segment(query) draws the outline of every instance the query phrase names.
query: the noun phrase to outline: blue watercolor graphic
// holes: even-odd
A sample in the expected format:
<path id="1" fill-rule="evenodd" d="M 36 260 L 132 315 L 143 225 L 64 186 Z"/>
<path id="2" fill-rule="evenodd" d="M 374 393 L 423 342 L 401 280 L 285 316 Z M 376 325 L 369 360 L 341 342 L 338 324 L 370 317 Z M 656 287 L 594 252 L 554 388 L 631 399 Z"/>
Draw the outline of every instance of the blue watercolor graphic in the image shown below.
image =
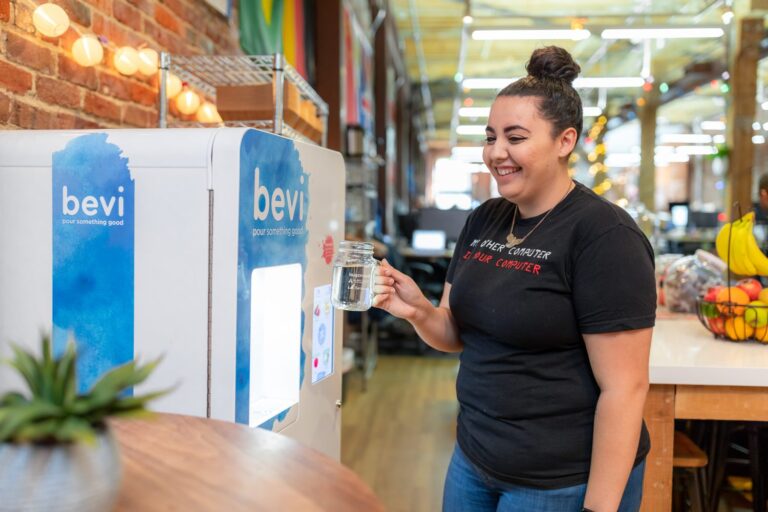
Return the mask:
<path id="1" fill-rule="evenodd" d="M 77 370 L 79 392 L 87 390 L 102 373 L 134 358 L 134 183 L 130 176 L 129 163 L 118 146 L 107 142 L 107 134 L 89 134 L 71 140 L 64 149 L 53 154 L 52 166 L 53 236 L 53 345 L 57 354 L 64 350 L 69 335 L 75 336 L 79 352 Z"/>
<path id="2" fill-rule="evenodd" d="M 298 263 L 302 265 L 302 300 L 305 292 L 304 276 L 306 272 L 306 246 L 308 239 L 306 224 L 309 213 L 309 176 L 302 168 L 296 148 L 290 140 L 250 129 L 243 137 L 240 150 L 240 176 L 238 250 L 236 389 L 235 418 L 238 423 L 249 424 L 250 360 L 250 298 L 252 269 L 257 268 Z M 287 409 L 259 426 L 272 430 L 275 421 L 280 421 L 287 416 Z M 282 205 L 274 216 L 274 194 L 277 188 L 282 189 Z M 299 387 L 303 383 L 306 354 L 301 346 Z M 296 343 L 301 344 L 305 326 L 305 314 L 302 309 L 300 336 Z"/>

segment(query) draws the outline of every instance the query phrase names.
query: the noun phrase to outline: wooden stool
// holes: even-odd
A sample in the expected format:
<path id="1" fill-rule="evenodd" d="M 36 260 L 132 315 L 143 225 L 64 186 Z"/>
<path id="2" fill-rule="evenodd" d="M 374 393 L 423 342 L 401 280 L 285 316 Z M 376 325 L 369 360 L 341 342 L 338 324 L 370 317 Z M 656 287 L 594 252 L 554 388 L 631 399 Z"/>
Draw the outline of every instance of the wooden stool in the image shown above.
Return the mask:
<path id="1" fill-rule="evenodd" d="M 690 499 L 691 505 L 691 509 L 695 512 L 705 512 L 706 494 L 705 484 L 706 480 L 705 469 L 708 463 L 708 458 L 706 453 L 698 446 L 684 433 L 679 431 L 675 431 L 674 436 L 673 468 L 679 468 L 689 473 L 690 478 L 686 480 L 687 493 Z"/>

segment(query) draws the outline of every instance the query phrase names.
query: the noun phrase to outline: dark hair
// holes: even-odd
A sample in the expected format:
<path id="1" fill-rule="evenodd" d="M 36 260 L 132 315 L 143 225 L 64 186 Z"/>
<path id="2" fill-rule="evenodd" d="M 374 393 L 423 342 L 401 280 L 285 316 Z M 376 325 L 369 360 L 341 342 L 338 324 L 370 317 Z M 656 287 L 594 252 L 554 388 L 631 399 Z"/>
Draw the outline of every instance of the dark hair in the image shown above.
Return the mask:
<path id="1" fill-rule="evenodd" d="M 532 53 L 529 61 L 526 65 L 528 76 L 518 80 L 507 86 L 498 93 L 497 97 L 508 96 L 529 96 L 541 98 L 538 106 L 539 112 L 542 116 L 553 124 L 553 138 L 569 127 L 574 127 L 580 137 L 583 126 L 583 115 L 581 98 L 571 84 L 581 71 L 579 66 L 565 49 L 555 46 L 549 46 L 537 49 Z"/>
<path id="2" fill-rule="evenodd" d="M 758 191 L 764 190 L 768 191 L 768 173 L 765 173 L 760 176 L 759 180 Z"/>

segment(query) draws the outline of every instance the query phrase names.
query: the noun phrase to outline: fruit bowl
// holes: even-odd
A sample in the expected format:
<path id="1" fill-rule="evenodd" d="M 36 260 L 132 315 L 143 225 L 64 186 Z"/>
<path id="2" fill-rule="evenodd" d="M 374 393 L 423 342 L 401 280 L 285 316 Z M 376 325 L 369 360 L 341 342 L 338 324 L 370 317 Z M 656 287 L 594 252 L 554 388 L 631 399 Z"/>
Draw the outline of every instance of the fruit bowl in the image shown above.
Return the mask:
<path id="1" fill-rule="evenodd" d="M 738 342 L 749 340 L 755 340 L 768 345 L 768 303 L 747 303 L 735 297 L 731 300 L 707 300 L 701 296 L 697 301 L 697 316 L 704 327 L 714 334 L 715 338 Z"/>

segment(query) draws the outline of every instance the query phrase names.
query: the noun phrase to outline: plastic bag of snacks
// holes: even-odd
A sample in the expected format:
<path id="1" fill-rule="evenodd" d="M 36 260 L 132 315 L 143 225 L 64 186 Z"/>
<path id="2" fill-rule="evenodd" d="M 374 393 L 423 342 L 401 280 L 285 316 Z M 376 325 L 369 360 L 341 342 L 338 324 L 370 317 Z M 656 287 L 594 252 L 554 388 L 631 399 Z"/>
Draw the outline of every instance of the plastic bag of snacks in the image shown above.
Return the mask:
<path id="1" fill-rule="evenodd" d="M 664 279 L 666 275 L 666 272 L 670 265 L 682 257 L 682 254 L 670 253 L 668 254 L 662 254 L 655 257 L 655 273 L 657 289 L 657 295 L 658 305 L 663 306 L 665 305 L 665 298 L 663 288 Z"/>
<path id="2" fill-rule="evenodd" d="M 664 279 L 663 288 L 665 303 L 670 311 L 686 313 L 697 313 L 697 298 L 704 294 L 709 288 L 724 285 L 726 266 L 724 262 L 712 254 L 698 249 L 694 255 L 681 257 L 668 266 Z"/>

